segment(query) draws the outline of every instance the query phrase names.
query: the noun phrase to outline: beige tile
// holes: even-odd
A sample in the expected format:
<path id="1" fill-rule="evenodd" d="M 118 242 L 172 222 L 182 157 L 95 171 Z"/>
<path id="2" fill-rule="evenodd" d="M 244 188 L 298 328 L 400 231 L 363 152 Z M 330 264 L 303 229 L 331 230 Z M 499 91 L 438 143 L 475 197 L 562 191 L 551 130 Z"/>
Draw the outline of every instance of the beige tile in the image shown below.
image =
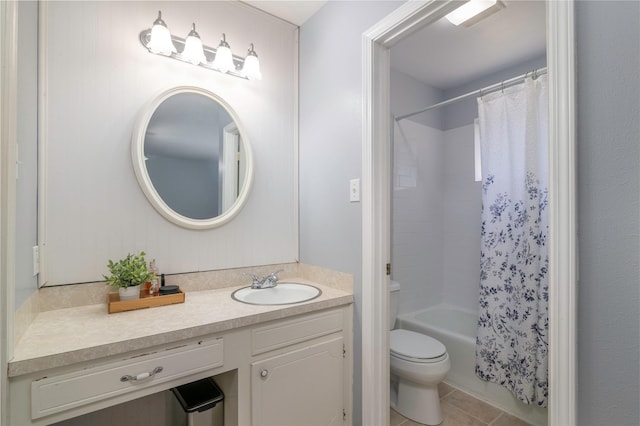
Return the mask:
<path id="1" fill-rule="evenodd" d="M 500 415 L 501 411 L 498 409 L 463 392 L 457 390 L 444 397 L 443 401 L 449 404 L 486 423 L 490 423 Z"/>
<path id="2" fill-rule="evenodd" d="M 443 421 L 439 426 L 485 426 L 488 424 L 476 418 L 455 407 L 444 401 L 441 403 L 441 407 L 443 415 Z"/>
<path id="3" fill-rule="evenodd" d="M 423 424 L 415 422 L 415 421 L 409 419 L 408 418 L 406 422 L 401 425 L 404 426 L 424 426 Z"/>
<path id="4" fill-rule="evenodd" d="M 491 423 L 491 426 L 530 426 L 529 424 L 522 420 L 516 417 L 510 415 L 506 413 L 502 413 L 498 418 Z"/>
<path id="5" fill-rule="evenodd" d="M 449 385 L 443 382 L 438 383 L 438 390 L 439 396 L 441 399 L 445 397 L 451 393 L 452 392 L 456 390 L 456 389 Z"/>
<path id="6" fill-rule="evenodd" d="M 391 409 L 390 412 L 390 417 L 389 426 L 399 426 L 408 420 L 400 414 L 395 411 L 395 410 Z"/>

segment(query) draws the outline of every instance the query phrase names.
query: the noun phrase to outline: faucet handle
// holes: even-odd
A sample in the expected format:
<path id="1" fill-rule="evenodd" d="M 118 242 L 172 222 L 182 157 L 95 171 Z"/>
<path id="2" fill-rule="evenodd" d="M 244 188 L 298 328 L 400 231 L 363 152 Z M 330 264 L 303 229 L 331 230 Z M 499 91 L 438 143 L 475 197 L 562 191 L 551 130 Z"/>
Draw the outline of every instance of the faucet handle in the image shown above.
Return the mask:
<path id="1" fill-rule="evenodd" d="M 278 278 L 277 274 L 284 271 L 284 269 L 279 269 L 281 270 L 278 270 L 269 274 L 269 278 L 272 280 L 276 280 L 276 282 Z"/>
<path id="2" fill-rule="evenodd" d="M 242 274 L 251 278 L 253 282 L 253 284 L 260 283 L 261 281 L 260 277 L 258 275 L 251 273 L 244 273 Z"/>

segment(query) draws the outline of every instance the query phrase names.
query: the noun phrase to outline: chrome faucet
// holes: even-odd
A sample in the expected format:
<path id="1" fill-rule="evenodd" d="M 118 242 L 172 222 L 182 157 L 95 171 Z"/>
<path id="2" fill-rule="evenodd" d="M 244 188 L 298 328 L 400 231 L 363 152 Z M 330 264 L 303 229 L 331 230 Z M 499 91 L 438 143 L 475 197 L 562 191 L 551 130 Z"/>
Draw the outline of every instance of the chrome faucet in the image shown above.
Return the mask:
<path id="1" fill-rule="evenodd" d="M 245 274 L 252 278 L 251 288 L 256 289 L 263 289 L 275 287 L 277 284 L 278 278 L 277 274 L 284 271 L 282 269 L 271 273 L 261 278 L 254 274 Z"/>

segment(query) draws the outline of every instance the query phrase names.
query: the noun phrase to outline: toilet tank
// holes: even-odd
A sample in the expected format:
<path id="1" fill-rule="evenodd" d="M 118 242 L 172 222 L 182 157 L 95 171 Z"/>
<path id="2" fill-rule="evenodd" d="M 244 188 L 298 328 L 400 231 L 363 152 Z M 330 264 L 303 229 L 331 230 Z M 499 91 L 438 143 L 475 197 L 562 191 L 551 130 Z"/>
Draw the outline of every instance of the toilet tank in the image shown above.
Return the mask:
<path id="1" fill-rule="evenodd" d="M 391 280 L 389 286 L 390 293 L 390 297 L 389 326 L 389 330 L 392 330 L 394 327 L 396 319 L 398 313 L 399 297 L 400 285 L 398 282 Z"/>

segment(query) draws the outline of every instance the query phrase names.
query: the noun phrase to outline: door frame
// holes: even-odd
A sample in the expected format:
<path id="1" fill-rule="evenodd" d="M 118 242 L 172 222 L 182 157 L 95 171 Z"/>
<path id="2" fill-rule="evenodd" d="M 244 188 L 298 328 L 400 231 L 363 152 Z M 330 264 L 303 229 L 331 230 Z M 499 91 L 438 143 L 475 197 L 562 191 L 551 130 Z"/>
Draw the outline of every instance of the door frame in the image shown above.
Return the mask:
<path id="1" fill-rule="evenodd" d="M 387 266 L 390 261 L 390 131 L 391 127 L 390 104 L 390 48 L 407 36 L 444 16 L 461 3 L 449 0 L 433 0 L 425 2 L 408 1 L 365 32 L 362 39 L 363 124 L 362 163 L 362 410 L 363 424 L 387 425 L 389 417 L 389 345 L 388 328 L 389 300 Z M 550 425 L 576 425 L 576 420 L 577 240 L 576 187 L 576 132 L 574 0 L 557 1 L 547 0 L 547 60 L 549 91 L 549 302 L 549 394 L 548 419 Z"/>

